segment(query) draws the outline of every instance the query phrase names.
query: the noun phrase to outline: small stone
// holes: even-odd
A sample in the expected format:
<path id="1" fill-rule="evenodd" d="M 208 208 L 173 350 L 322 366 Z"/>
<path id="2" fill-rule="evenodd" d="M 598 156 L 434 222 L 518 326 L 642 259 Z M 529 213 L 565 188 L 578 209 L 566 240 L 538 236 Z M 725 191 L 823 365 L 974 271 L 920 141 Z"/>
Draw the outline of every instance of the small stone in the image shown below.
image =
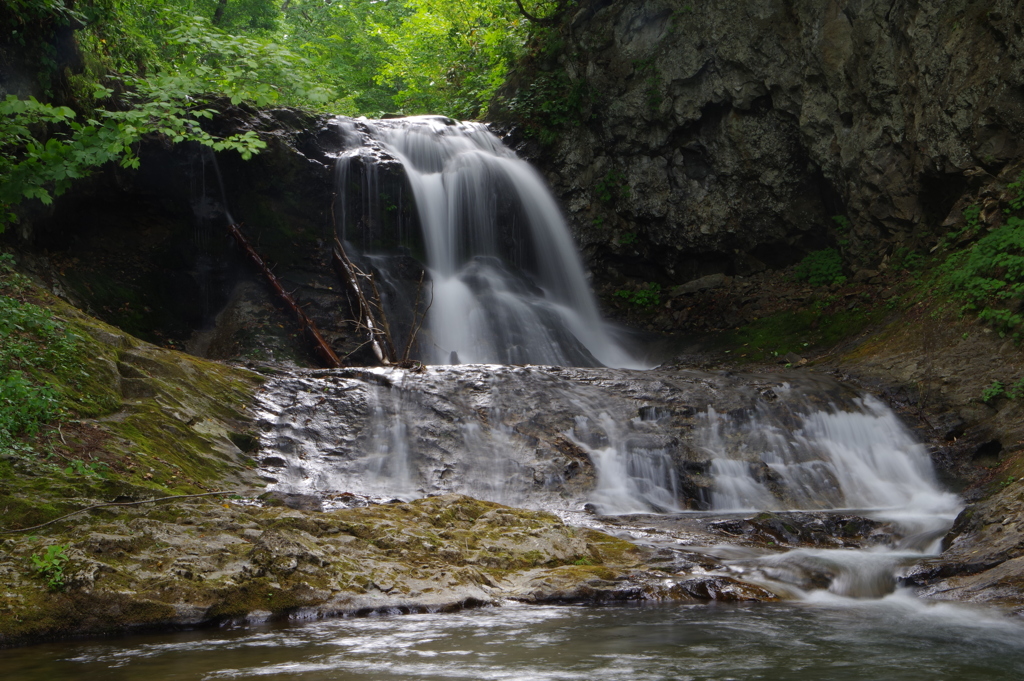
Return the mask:
<path id="1" fill-rule="evenodd" d="M 269 506 L 285 506 L 296 510 L 309 511 L 323 511 L 321 499 L 314 495 L 290 493 L 275 490 L 261 495 L 258 498 Z"/>

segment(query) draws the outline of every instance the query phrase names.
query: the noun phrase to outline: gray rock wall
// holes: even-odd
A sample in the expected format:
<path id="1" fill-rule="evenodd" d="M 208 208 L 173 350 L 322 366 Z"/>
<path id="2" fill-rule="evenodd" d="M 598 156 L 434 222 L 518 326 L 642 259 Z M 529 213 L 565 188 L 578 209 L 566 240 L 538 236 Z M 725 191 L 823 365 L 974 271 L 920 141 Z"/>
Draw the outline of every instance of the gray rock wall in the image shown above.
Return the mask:
<path id="1" fill-rule="evenodd" d="M 560 57 L 521 66 L 520 84 L 544 73 L 564 71 L 573 82 L 585 79 L 589 96 L 576 124 L 562 130 L 553 145 L 523 145 L 544 169 L 565 204 L 576 233 L 599 279 L 623 276 L 680 283 L 718 270 L 737 275 L 790 264 L 811 250 L 838 245 L 853 266 L 875 266 L 896 246 L 927 247 L 962 193 L 1024 153 L 1024 6 L 1013 0 L 646 0 L 586 3 L 563 27 L 565 46 Z M 840 230 L 830 217 L 841 214 L 849 217 L 853 228 Z"/>

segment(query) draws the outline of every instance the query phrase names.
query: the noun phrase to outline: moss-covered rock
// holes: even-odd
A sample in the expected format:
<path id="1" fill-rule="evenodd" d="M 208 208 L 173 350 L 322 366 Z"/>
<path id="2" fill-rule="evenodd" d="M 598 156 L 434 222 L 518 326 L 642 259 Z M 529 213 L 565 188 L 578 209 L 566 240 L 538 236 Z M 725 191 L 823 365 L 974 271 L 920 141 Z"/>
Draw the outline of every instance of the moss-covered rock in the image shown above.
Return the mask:
<path id="1" fill-rule="evenodd" d="M 516 509 L 459 495 L 444 495 L 411 502 L 323 512 L 307 512 L 238 501 L 231 503 L 203 498 L 184 499 L 163 507 L 149 504 L 106 509 L 48 528 L 41 538 L 18 535 L 3 541 L 0 570 L 8 587 L 0 600 L 0 645 L 73 635 L 125 632 L 135 629 L 297 616 L 318 617 L 345 613 L 439 611 L 509 599 L 556 602 L 655 599 L 707 600 L 715 595 L 694 596 L 690 575 L 667 581 L 665 573 L 650 573 L 642 566 L 651 552 L 595 530 L 568 526 L 549 513 Z M 30 559 L 54 543 L 62 547 L 69 559 L 58 589 L 51 589 Z M 746 598 L 771 599 L 774 595 L 746 586 Z"/>

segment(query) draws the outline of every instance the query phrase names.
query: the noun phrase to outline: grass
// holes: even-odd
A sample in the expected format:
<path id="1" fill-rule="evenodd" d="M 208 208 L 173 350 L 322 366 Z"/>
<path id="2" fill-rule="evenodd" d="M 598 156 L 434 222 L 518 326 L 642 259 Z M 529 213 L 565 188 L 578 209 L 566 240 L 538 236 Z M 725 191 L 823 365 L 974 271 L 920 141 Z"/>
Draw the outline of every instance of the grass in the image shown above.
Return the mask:
<path id="1" fill-rule="evenodd" d="M 3 527 L 13 529 L 35 525 L 81 507 L 82 500 L 200 492 L 236 479 L 252 462 L 249 454 L 237 450 L 231 436 L 253 448 L 245 408 L 261 379 L 250 372 L 150 346 L 65 304 L 15 270 L 12 256 L 0 254 L 0 507 Z"/>
<path id="2" fill-rule="evenodd" d="M 789 353 L 804 354 L 811 350 L 829 348 L 858 333 L 871 324 L 881 320 L 886 313 L 884 309 L 866 307 L 829 311 L 829 305 L 820 303 L 804 309 L 783 311 L 757 320 L 736 330 L 725 332 L 717 340 L 715 344 L 733 349 L 734 359 L 749 362 L 771 361 Z"/>

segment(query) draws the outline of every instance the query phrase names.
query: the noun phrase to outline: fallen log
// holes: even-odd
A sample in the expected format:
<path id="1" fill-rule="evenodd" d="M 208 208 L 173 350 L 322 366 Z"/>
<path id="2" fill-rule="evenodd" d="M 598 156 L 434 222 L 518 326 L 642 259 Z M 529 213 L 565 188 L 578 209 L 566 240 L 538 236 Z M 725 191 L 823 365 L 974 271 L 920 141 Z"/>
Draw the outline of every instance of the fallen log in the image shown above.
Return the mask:
<path id="1" fill-rule="evenodd" d="M 328 368 L 336 368 L 341 366 L 340 360 L 322 336 L 312 319 L 307 316 L 294 299 L 284 288 L 259 255 L 248 242 L 237 225 L 229 224 L 227 230 L 252 261 L 260 270 L 277 295 L 289 309 L 295 317 L 301 330 L 311 343 L 316 354 L 323 364 Z"/>

